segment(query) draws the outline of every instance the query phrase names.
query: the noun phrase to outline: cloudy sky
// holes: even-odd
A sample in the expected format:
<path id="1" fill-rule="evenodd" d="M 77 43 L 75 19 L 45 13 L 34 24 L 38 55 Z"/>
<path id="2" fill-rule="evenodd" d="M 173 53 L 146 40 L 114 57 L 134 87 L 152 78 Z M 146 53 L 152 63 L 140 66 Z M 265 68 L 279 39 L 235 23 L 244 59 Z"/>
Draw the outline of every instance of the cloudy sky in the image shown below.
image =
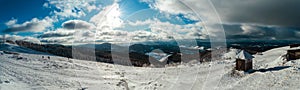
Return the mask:
<path id="1" fill-rule="evenodd" d="M 300 38 L 300 0 L 0 0 L 0 34 L 6 34 L 7 38 L 14 39 L 19 39 L 37 42 L 59 43 L 64 44 L 71 43 L 110 42 L 119 42 L 159 40 L 182 39 L 208 39 L 212 38 L 241 39 L 288 40 Z"/>

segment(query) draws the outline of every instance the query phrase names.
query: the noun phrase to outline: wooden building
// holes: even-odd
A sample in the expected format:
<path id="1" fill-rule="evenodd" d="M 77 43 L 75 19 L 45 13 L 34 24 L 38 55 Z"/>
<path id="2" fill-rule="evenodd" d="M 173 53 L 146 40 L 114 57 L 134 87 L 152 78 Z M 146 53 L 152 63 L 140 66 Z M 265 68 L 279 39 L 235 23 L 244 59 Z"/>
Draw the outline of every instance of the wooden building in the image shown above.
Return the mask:
<path id="1" fill-rule="evenodd" d="M 253 69 L 253 61 L 252 63 L 253 60 L 251 59 L 255 58 L 250 54 L 247 52 L 243 50 L 239 52 L 236 57 L 236 70 L 249 71 L 247 70 Z"/>
<path id="2" fill-rule="evenodd" d="M 291 50 L 287 50 L 287 56 L 286 56 L 288 61 L 293 60 L 300 59 L 300 49 L 289 49 Z"/>
<path id="3" fill-rule="evenodd" d="M 289 44 L 290 48 L 299 47 L 300 45 L 300 44 L 290 44 L 290 46 Z"/>

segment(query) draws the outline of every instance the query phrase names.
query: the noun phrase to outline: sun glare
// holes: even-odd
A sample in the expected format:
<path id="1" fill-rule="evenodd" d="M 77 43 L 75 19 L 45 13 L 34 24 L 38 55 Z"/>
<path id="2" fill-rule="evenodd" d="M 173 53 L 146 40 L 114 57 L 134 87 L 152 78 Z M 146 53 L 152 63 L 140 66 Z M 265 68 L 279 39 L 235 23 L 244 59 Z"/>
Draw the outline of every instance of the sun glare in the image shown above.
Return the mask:
<path id="1" fill-rule="evenodd" d="M 117 18 L 121 16 L 121 12 L 120 12 L 119 8 L 114 8 L 109 12 L 109 16 L 110 15 L 115 18 Z"/>

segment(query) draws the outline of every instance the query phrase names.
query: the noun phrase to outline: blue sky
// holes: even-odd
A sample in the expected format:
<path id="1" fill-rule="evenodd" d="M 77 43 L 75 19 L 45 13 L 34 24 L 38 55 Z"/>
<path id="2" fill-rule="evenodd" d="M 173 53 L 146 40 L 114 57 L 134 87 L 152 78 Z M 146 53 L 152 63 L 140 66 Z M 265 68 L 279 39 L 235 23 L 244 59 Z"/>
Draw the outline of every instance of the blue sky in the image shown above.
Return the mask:
<path id="1" fill-rule="evenodd" d="M 52 17 L 56 15 L 52 13 L 54 12 L 52 11 L 62 11 L 58 9 L 55 6 L 51 5 L 50 8 L 44 7 L 45 3 L 49 3 L 49 1 L 45 0 L 26 0 L 28 1 L 20 0 L 2 0 L 0 4 L 1 11 L 6 13 L 0 14 L 1 20 L 0 18 L 1 27 L 0 25 L 0 30 L 5 30 L 5 29 L 10 27 L 4 24 L 13 19 L 15 19 L 18 21 L 15 23 L 21 24 L 34 18 L 42 19 L 46 17 Z M 123 14 L 119 17 L 122 19 L 125 19 L 129 21 L 146 20 L 155 18 L 157 14 L 162 14 L 157 10 L 151 9 L 148 3 L 137 1 L 139 0 L 125 0 L 117 2 L 118 3 L 120 7 L 120 12 Z M 75 17 L 69 16 L 63 19 L 59 19 L 59 21 L 53 22 L 53 28 L 60 28 L 62 23 L 69 20 L 76 19 L 84 20 L 88 20 L 94 15 L 102 11 L 100 10 L 93 10 L 92 12 L 88 12 L 87 15 L 79 17 Z M 176 14 L 170 16 L 175 17 L 180 17 L 183 21 L 176 20 L 172 19 L 167 19 L 161 15 L 157 18 L 163 21 L 170 22 L 176 24 L 194 23 L 198 21 L 187 19 L 181 14 Z M 104 1 L 106 2 L 99 1 L 96 6 L 104 6 L 109 5 L 113 3 L 113 1 Z M 22 32 L 17 34 L 21 35 L 29 35 L 34 34 L 31 32 Z M 144 11 L 142 10 L 146 11 L 145 14 L 139 15 L 141 14 L 135 14 L 135 13 L 139 11 Z M 76 8 L 74 8 L 73 12 L 79 11 L 81 11 Z M 134 15 L 134 19 L 130 16 Z"/>
<path id="2" fill-rule="evenodd" d="M 101 29 L 101 27 L 96 25 L 99 22 L 106 22 L 106 21 L 102 21 L 92 22 L 95 16 L 103 12 L 104 14 L 106 7 L 107 9 L 111 5 L 117 4 L 117 7 L 112 7 L 117 9 L 117 13 L 119 14 L 116 19 L 111 19 L 107 21 L 113 24 L 118 21 L 122 22 L 122 26 L 114 27 L 110 28 L 117 31 L 104 31 L 107 33 L 115 32 L 136 33 L 129 36 L 125 36 L 123 37 L 141 38 L 149 36 L 148 40 L 156 37 L 161 35 L 154 35 L 150 26 L 154 23 L 158 22 L 163 23 L 167 25 L 183 25 L 194 24 L 200 21 L 194 20 L 184 17 L 184 14 L 172 14 L 164 13 L 161 11 L 152 7 L 150 3 L 137 0 L 123 0 L 117 1 L 109 0 L 105 1 L 95 0 L 88 0 L 81 2 L 73 2 L 54 0 L 41 0 L 37 1 L 33 0 L 22 1 L 16 0 L 2 0 L 0 5 L 1 11 L 6 13 L 1 14 L 0 29 L 2 34 L 5 33 L 9 35 L 16 35 L 22 37 L 31 37 L 36 38 L 41 41 L 58 42 L 64 42 L 57 39 L 56 41 L 58 32 L 62 33 L 71 31 L 65 30 L 63 26 L 64 23 L 69 21 L 76 20 L 80 20 L 80 22 L 84 22 L 93 24 L 96 28 Z M 54 35 L 53 37 L 45 38 L 48 40 L 44 40 L 44 38 L 39 38 L 45 35 L 49 35 L 50 32 Z M 135 22 L 143 23 L 143 21 L 149 21 L 141 25 Z M 115 12 L 110 15 L 108 14 L 105 16 L 114 16 Z M 128 23 L 134 23 L 138 25 L 132 25 Z M 140 34 L 145 34 L 145 36 L 141 36 Z M 101 41 L 107 41 L 105 40 L 98 40 Z M 172 30 L 168 30 L 169 33 Z M 140 35 L 134 35 L 139 33 Z M 162 39 L 163 37 L 157 38 Z M 145 41 L 146 39 L 142 39 Z M 83 6 L 80 5 L 83 4 Z M 107 12 L 110 13 L 110 11 Z M 158 32 L 155 33 L 158 34 Z"/>
<path id="3" fill-rule="evenodd" d="M 217 2 L 220 0 L 211 0 L 215 8 L 209 8 L 208 3 L 204 0 L 191 0 L 187 1 L 171 0 L 81 0 L 75 2 L 71 0 L 0 0 L 0 28 L 1 34 L 6 34 L 9 36 L 16 36 L 24 38 L 28 37 L 36 39 L 36 41 L 41 41 L 57 43 L 69 43 L 77 41 L 73 36 L 80 31 L 83 38 L 79 41 L 89 41 L 92 37 L 92 41 L 115 42 L 122 42 L 120 39 L 126 38 L 135 41 L 159 40 L 170 39 L 170 37 L 182 39 L 189 38 L 196 39 L 208 39 L 209 36 L 217 36 L 225 33 L 227 38 L 234 39 L 244 38 L 251 39 L 297 39 L 300 34 L 299 29 L 300 28 L 299 21 L 297 17 L 300 16 L 298 5 L 297 6 L 298 1 L 292 0 L 294 2 L 273 1 L 269 0 L 263 1 L 256 0 L 250 1 L 251 5 L 247 4 L 249 1 L 231 0 L 235 2 Z M 216 20 L 218 16 L 221 20 Z M 217 13 L 213 13 L 212 11 L 217 11 Z M 273 6 L 275 5 L 282 5 L 280 6 Z M 204 25 L 203 23 L 210 23 Z"/>
<path id="4" fill-rule="evenodd" d="M 23 23 L 23 22 L 31 20 L 33 18 L 43 18 L 49 15 L 50 15 L 51 9 L 45 8 L 43 6 L 44 2 L 45 3 L 47 2 L 44 0 L 1 0 L 0 3 L 0 11 L 2 12 L 0 15 L 1 30 L 4 30 L 2 29 L 6 28 L 5 23 L 10 20 L 13 19 L 18 19 L 18 23 Z"/>

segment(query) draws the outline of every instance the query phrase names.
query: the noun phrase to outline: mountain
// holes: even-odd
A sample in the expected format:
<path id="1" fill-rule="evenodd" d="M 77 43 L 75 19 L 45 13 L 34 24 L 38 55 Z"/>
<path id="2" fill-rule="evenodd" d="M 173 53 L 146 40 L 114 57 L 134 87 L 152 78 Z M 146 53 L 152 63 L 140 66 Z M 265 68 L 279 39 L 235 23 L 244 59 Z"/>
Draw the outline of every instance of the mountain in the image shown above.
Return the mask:
<path id="1" fill-rule="evenodd" d="M 104 44 L 98 45 L 97 44 L 96 49 L 87 47 L 79 46 L 67 46 L 55 44 L 37 44 L 24 41 L 15 41 L 17 45 L 35 50 L 37 51 L 49 53 L 54 55 L 77 59 L 95 61 L 109 63 L 114 63 L 114 61 L 112 59 L 111 51 L 108 49 L 110 45 L 111 44 Z M 132 52 L 130 53 L 129 54 L 131 63 L 135 66 L 142 66 L 145 64 L 150 64 L 148 59 L 149 57 L 149 56 L 133 52 Z M 117 52 L 120 54 L 118 54 L 114 57 L 121 58 L 125 58 L 124 54 L 125 55 L 129 53 L 123 52 Z M 127 65 L 125 61 L 124 64 L 126 64 Z M 118 63 L 121 64 L 123 63 Z"/>
<path id="2" fill-rule="evenodd" d="M 95 61 L 100 62 L 111 63 L 118 62 L 118 64 L 129 65 L 133 64 L 134 66 L 138 66 L 140 67 L 144 65 L 150 65 L 151 60 L 158 60 L 155 57 L 147 55 L 147 53 L 150 53 L 155 50 L 160 50 L 164 53 L 170 55 L 167 60 L 167 64 L 184 62 L 186 63 L 195 60 L 199 62 L 208 62 L 212 60 L 212 55 L 214 55 L 213 59 L 222 59 L 223 57 L 222 55 L 226 52 L 226 48 L 221 49 L 213 48 L 208 48 L 209 42 L 205 41 L 198 40 L 197 43 L 199 45 L 205 45 L 203 46 L 193 46 L 190 41 L 186 40 L 187 41 L 179 41 L 181 42 L 185 42 L 186 45 L 178 46 L 176 42 L 172 41 L 167 41 L 159 42 L 161 41 L 154 42 L 148 43 L 150 42 L 139 43 L 133 44 L 128 47 L 120 45 L 108 43 L 98 44 L 85 44 L 79 45 L 67 46 L 56 44 L 38 44 L 32 43 L 25 41 L 14 41 L 16 42 L 11 41 L 12 44 L 16 44 L 22 47 L 29 48 L 38 51 L 55 55 L 71 58 L 85 60 Z M 283 41 L 269 41 L 271 42 L 263 41 L 228 41 L 228 47 L 244 50 L 252 54 L 263 52 L 270 49 L 286 45 L 293 42 Z M 125 60 L 112 61 L 116 58 L 124 59 Z M 204 47 L 202 48 L 192 48 L 194 47 Z M 125 61 L 128 59 L 129 54 L 129 61 Z M 215 52 L 212 54 L 212 50 Z"/>
<path id="3" fill-rule="evenodd" d="M 170 54 L 170 57 L 168 57 L 167 64 L 172 63 L 177 63 L 182 61 L 186 61 L 187 62 L 186 60 L 181 60 L 181 57 L 187 57 L 188 60 L 196 60 L 201 61 L 198 54 L 199 50 L 198 49 L 179 48 L 178 46 L 174 46 L 169 44 L 163 45 L 154 45 L 134 44 L 130 46 L 129 47 L 129 52 L 126 52 L 126 48 L 124 46 L 120 46 L 113 44 L 108 43 L 98 44 L 92 45 L 94 44 L 89 44 L 73 46 L 67 46 L 56 44 L 38 44 L 32 43 L 25 41 L 15 41 L 16 44 L 22 47 L 29 48 L 38 51 L 48 53 L 55 55 L 71 58 L 85 60 L 95 61 L 100 62 L 110 63 L 119 62 L 117 61 L 113 61 L 112 53 L 112 49 L 114 53 L 114 58 L 119 58 L 126 59 L 126 55 L 130 54 L 129 55 L 129 58 L 132 65 L 137 66 L 150 65 L 150 60 L 157 60 L 151 58 L 155 58 L 146 54 L 152 52 L 152 50 L 159 49 L 163 51 L 165 53 Z M 121 60 L 119 64 L 128 65 L 128 61 L 123 61 Z M 186 53 L 187 51 L 191 52 L 193 53 Z M 180 49 L 183 51 L 185 52 L 180 52 Z"/>
<path id="4" fill-rule="evenodd" d="M 54 89 L 63 90 L 90 89 L 92 90 L 102 88 L 109 89 L 107 90 L 115 89 L 119 90 L 127 88 L 131 90 L 142 90 L 147 89 L 152 90 L 156 89 L 160 90 L 175 89 L 192 89 L 196 90 L 213 88 L 216 89 L 237 90 L 246 89 L 285 89 L 296 90 L 299 88 L 300 72 L 300 60 L 288 61 L 284 63 L 282 62 L 286 59 L 283 56 L 289 48 L 288 46 L 284 47 L 276 48 L 262 52 L 262 55 L 254 55 L 253 64 L 254 72 L 249 72 L 235 71 L 235 58 L 229 58 L 221 60 L 214 60 L 208 63 L 185 63 L 174 65 L 168 65 L 163 68 L 139 67 L 133 67 L 115 64 L 111 64 L 91 61 L 74 59 L 48 54 L 19 46 L 14 44 L 5 44 L 0 47 L 0 90 L 41 90 Z M 227 55 L 235 56 L 239 49 L 230 49 Z M 64 46 L 57 45 L 53 45 L 61 48 Z M 46 57 L 50 56 L 50 59 L 42 57 Z M 42 46 L 47 48 L 47 45 Z M 14 52 L 12 53 L 4 53 L 7 52 Z M 47 50 L 46 48 L 40 50 Z M 33 48 L 35 45 L 31 45 Z"/>

